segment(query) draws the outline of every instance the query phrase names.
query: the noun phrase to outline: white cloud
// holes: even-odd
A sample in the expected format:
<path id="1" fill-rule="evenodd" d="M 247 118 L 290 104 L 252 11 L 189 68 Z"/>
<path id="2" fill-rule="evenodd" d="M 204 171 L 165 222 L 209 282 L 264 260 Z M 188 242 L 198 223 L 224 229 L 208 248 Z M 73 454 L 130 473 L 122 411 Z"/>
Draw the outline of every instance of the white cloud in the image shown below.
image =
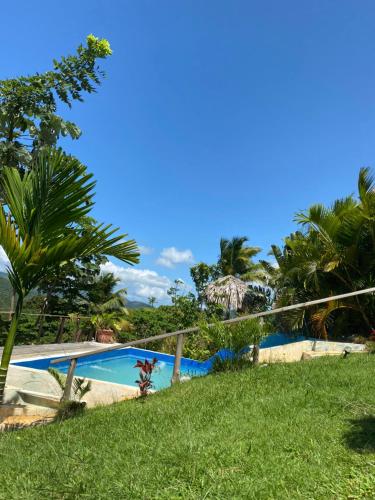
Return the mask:
<path id="1" fill-rule="evenodd" d="M 159 258 L 156 260 L 157 264 L 170 268 L 174 268 L 176 264 L 186 263 L 190 263 L 189 264 L 194 262 L 194 258 L 191 250 L 189 249 L 183 250 L 179 250 L 174 247 L 170 247 L 168 248 L 164 248 L 161 253 Z"/>
<path id="2" fill-rule="evenodd" d="M 143 255 L 147 255 L 152 254 L 154 250 L 153 248 L 141 245 L 138 247 L 141 254 Z"/>
<path id="3" fill-rule="evenodd" d="M 1 245 L 0 247 L 0 271 L 5 271 L 6 268 L 9 263 L 9 261 L 7 255 Z"/>
<path id="4" fill-rule="evenodd" d="M 131 300 L 137 299 L 142 300 L 146 299 L 151 296 L 155 296 L 158 301 L 163 301 L 168 298 L 167 291 L 172 285 L 171 280 L 165 276 L 161 276 L 157 272 L 147 269 L 136 269 L 128 267 L 126 268 L 115 264 L 111 262 L 108 262 L 101 266 L 102 272 L 111 272 L 118 278 L 121 280 L 121 285 L 128 290 L 128 298 Z"/>

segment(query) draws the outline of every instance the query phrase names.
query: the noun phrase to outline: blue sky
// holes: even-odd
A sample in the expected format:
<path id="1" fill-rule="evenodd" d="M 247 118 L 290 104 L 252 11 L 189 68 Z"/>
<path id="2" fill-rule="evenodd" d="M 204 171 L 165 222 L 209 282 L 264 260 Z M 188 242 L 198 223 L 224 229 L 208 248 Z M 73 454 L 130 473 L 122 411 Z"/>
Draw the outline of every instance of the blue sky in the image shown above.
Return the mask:
<path id="1" fill-rule="evenodd" d="M 109 39 L 114 54 L 103 66 L 108 74 L 98 93 L 75 105 L 71 111 L 60 109 L 83 129 L 83 135 L 78 142 L 65 141 L 64 147 L 79 157 L 98 179 L 95 217 L 119 226 L 144 247 L 141 264 L 132 269 L 119 267 L 118 262 L 110 266 L 123 280 L 131 298 L 144 298 L 153 293 L 163 302 L 170 280 L 177 278 L 188 280 L 191 262 L 216 261 L 220 236 L 248 235 L 251 244 L 262 247 L 264 256 L 272 243 L 281 243 L 283 237 L 294 229 L 293 214 L 316 202 L 330 203 L 335 198 L 354 192 L 359 168 L 364 165 L 375 166 L 375 4 L 371 1 L 308 1 L 194 0 L 70 1 L 19 1 L 2 5 L 2 28 L 0 32 L 1 78 L 47 70 L 53 57 L 69 53 L 90 33 Z"/>

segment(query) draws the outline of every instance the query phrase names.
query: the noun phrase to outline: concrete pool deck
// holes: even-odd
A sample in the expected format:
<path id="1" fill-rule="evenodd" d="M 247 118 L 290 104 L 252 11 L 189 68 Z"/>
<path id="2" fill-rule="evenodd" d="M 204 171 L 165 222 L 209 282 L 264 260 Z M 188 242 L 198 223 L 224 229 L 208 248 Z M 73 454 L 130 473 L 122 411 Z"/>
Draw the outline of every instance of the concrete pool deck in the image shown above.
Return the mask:
<path id="1" fill-rule="evenodd" d="M 46 371 L 11 364 L 9 368 L 5 396 L 6 401 L 20 406 L 13 410 L 9 407 L 9 412 L 5 411 L 6 415 L 18 414 L 27 415 L 33 414 L 42 415 L 50 415 L 56 412 L 56 404 L 60 400 L 62 393 L 61 389 L 54 378 Z M 103 344 L 95 342 L 83 342 L 77 343 L 15 346 L 12 355 L 11 362 L 39 358 L 48 358 L 86 352 L 93 352 L 103 348 Z M 107 405 L 119 401 L 136 397 L 139 392 L 137 388 L 98 380 L 90 379 L 92 383 L 92 389 L 83 399 L 89 408 L 99 405 Z"/>
<path id="2" fill-rule="evenodd" d="M 103 348 L 103 344 L 92 341 L 86 341 L 88 342 L 54 344 L 32 345 L 23 345 L 15 346 L 13 350 L 11 361 L 18 361 L 23 359 L 27 359 L 41 357 L 47 357 L 69 355 L 69 354 L 87 352 Z M 3 348 L 0 348 L 0 357 L 2 354 Z"/>

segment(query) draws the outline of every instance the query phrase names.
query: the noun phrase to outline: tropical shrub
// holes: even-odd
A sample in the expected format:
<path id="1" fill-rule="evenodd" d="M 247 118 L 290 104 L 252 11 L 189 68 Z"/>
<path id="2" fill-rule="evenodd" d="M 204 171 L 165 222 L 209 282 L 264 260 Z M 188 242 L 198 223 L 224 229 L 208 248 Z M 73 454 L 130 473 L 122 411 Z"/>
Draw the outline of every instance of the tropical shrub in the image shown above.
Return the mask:
<path id="1" fill-rule="evenodd" d="M 244 355 L 248 354 L 250 346 L 252 346 L 252 359 L 256 364 L 259 351 L 259 343 L 270 331 L 268 325 L 261 320 L 254 318 L 231 324 L 225 324 L 217 320 L 210 324 L 205 322 L 200 324 L 199 336 L 209 339 L 207 344 L 212 356 L 219 351 L 223 352 L 215 357 L 213 367 L 213 371 L 224 371 L 230 369 L 240 369 L 250 364 L 250 357 Z"/>
<path id="2" fill-rule="evenodd" d="M 92 385 L 91 380 L 87 381 L 84 378 L 74 377 L 73 381 L 72 388 L 73 395 L 75 400 L 80 401 L 87 393 L 91 391 Z M 62 391 L 64 391 L 66 382 L 66 375 L 62 373 L 58 370 L 49 366 L 48 371 L 53 377 L 55 379 Z"/>
<path id="3" fill-rule="evenodd" d="M 369 168 L 361 168 L 358 180 L 358 197 L 350 196 L 337 200 L 329 207 L 320 204 L 314 205 L 307 210 L 296 215 L 296 219 L 301 229 L 286 238 L 283 248 L 273 246 L 272 251 L 279 267 L 273 270 L 273 278 L 276 295 L 276 303 L 278 307 L 372 287 L 375 281 L 375 181 Z M 284 331 L 304 330 L 310 335 L 323 338 L 359 335 L 368 336 L 375 325 L 375 299 L 373 294 L 368 294 L 337 301 L 333 301 L 313 307 L 291 311 L 278 317 L 278 327 Z"/>
<path id="4" fill-rule="evenodd" d="M 62 396 L 61 398 L 58 410 L 55 419 L 56 421 L 60 421 L 82 414 L 86 406 L 86 403 L 81 401 L 86 394 L 91 391 L 91 381 L 87 381 L 83 378 L 74 377 L 72 387 L 73 399 L 69 401 L 63 401 Z M 56 381 L 63 392 L 65 388 L 66 380 L 66 376 L 55 368 L 49 367 L 48 371 Z"/>
<path id="5" fill-rule="evenodd" d="M 136 381 L 139 387 L 141 397 L 144 397 L 148 395 L 150 390 L 153 386 L 153 383 L 151 379 L 152 373 L 154 369 L 157 362 L 158 362 L 157 358 L 152 358 L 154 359 L 150 362 L 146 358 L 144 362 L 137 360 L 135 368 L 139 368 L 139 377 Z"/>

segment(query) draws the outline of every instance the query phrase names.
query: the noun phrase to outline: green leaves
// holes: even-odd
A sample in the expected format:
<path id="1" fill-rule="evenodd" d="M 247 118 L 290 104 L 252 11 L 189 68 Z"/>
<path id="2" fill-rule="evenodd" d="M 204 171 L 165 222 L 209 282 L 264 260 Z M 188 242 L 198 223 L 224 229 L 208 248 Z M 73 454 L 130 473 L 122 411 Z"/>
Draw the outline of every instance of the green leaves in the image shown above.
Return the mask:
<path id="1" fill-rule="evenodd" d="M 232 275 L 244 279 L 245 281 L 260 280 L 264 277 L 264 271 L 261 265 L 255 264 L 251 259 L 260 252 L 260 248 L 256 247 L 244 246 L 248 239 L 247 237 L 234 237 L 230 240 L 223 238 L 220 241 L 220 253 L 218 265 L 221 271 L 223 276 Z"/>
<path id="2" fill-rule="evenodd" d="M 97 59 L 109 56 L 112 52 L 108 41 L 89 34 L 87 38 L 87 46 L 80 45 L 75 54 L 53 61 L 54 69 L 41 74 L 4 80 L 0 80 L 0 168 L 7 166 L 18 168 L 22 171 L 29 169 L 34 158 L 45 146 L 56 146 L 57 142 L 61 136 L 69 136 L 73 139 L 77 139 L 81 134 L 79 127 L 73 123 L 65 120 L 56 113 L 59 100 L 71 107 L 73 100 L 82 101 L 84 93 L 94 93 L 104 74 L 97 66 Z"/>
<path id="3" fill-rule="evenodd" d="M 0 210 L 0 241 L 10 261 L 9 276 L 15 289 L 19 295 L 24 296 L 44 278 L 52 268 L 71 260 L 93 255 L 112 255 L 125 262 L 132 264 L 138 262 L 139 254 L 135 240 L 126 240 L 126 235 L 120 234 L 110 225 L 98 224 L 94 226 L 88 225 L 84 231 L 78 232 L 77 224 L 90 210 L 93 204 L 93 190 L 95 183 L 82 164 L 74 158 L 65 155 L 60 151 L 46 149 L 38 157 L 31 171 L 25 174 L 22 179 L 17 169 L 5 168 L 0 183 L 4 203 Z"/>
<path id="4" fill-rule="evenodd" d="M 60 151 L 45 149 L 33 163 L 33 171 L 26 173 L 23 179 L 17 170 L 12 168 L 5 168 L 0 179 L 0 188 L 3 193 L 4 202 L 7 206 L 19 230 L 20 237 L 24 240 L 26 236 L 31 237 L 37 234 L 42 244 L 49 243 L 61 236 L 61 230 L 65 231 L 69 227 L 90 211 L 93 204 L 92 197 L 95 184 L 92 180 L 92 175 L 87 173 L 86 169 L 77 159 L 65 155 Z"/>
<path id="5" fill-rule="evenodd" d="M 314 205 L 304 212 L 298 213 L 295 220 L 303 227 L 303 232 L 296 232 L 286 239 L 283 251 L 273 246 L 273 252 L 280 269 L 277 285 L 277 301 L 279 306 L 289 303 L 306 301 L 356 290 L 373 285 L 373 277 L 375 273 L 375 203 L 374 178 L 369 168 L 364 168 L 359 171 L 358 186 L 358 200 L 351 196 L 336 200 L 330 208 L 320 204 Z M 340 326 L 341 332 L 345 329 L 347 333 L 359 330 L 366 334 L 373 326 L 375 322 L 371 296 L 344 302 L 345 306 L 340 303 L 309 310 L 305 315 L 309 325 L 313 325 L 316 334 L 327 336 L 329 327 L 331 333 Z M 301 324 L 293 315 L 288 313 L 284 317 L 287 326 L 300 328 Z M 348 315 L 348 307 L 352 315 Z M 345 317 L 345 321 L 338 320 Z"/>

